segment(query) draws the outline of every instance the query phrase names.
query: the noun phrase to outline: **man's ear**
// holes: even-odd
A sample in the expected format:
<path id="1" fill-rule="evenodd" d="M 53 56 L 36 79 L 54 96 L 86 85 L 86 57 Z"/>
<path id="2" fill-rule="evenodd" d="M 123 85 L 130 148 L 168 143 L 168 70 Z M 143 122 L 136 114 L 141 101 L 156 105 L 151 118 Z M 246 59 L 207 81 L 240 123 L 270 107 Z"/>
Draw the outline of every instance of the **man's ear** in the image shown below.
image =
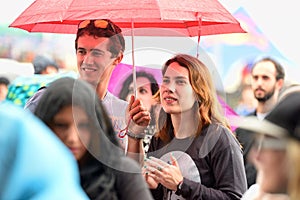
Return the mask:
<path id="1" fill-rule="evenodd" d="M 123 57 L 123 53 L 121 51 L 116 59 L 115 59 L 113 64 L 116 65 L 120 63 L 122 61 Z"/>
<path id="2" fill-rule="evenodd" d="M 284 79 L 279 79 L 277 82 L 278 88 L 279 90 L 282 89 L 284 83 Z"/>

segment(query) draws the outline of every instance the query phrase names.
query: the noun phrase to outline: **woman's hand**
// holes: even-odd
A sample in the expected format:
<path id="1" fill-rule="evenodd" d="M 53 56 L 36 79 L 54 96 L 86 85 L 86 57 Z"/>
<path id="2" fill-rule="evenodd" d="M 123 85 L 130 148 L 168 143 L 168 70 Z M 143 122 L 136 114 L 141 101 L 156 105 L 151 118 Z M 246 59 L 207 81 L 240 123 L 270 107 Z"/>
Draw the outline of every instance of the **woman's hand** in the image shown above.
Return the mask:
<path id="1" fill-rule="evenodd" d="M 148 169 L 146 169 L 145 164 L 142 170 L 142 173 L 147 183 L 149 188 L 152 189 L 156 189 L 158 186 L 158 182 L 157 182 L 150 176 L 149 175 Z"/>
<path id="2" fill-rule="evenodd" d="M 142 103 L 139 99 L 134 99 L 136 98 L 132 95 L 130 99 L 129 104 L 126 110 L 126 119 L 131 119 L 132 121 L 133 122 L 129 122 L 129 129 L 132 133 L 136 134 L 140 134 L 143 133 L 144 129 L 149 125 L 151 119 L 149 111 L 144 107 Z"/>
<path id="3" fill-rule="evenodd" d="M 157 183 L 160 183 L 167 188 L 172 190 L 175 191 L 177 190 L 177 186 L 183 179 L 179 166 L 175 157 L 171 155 L 171 163 L 167 163 L 161 160 L 154 157 L 150 157 L 150 158 L 145 160 L 144 165 L 145 174 L 147 172 L 148 179 L 151 178 Z"/>

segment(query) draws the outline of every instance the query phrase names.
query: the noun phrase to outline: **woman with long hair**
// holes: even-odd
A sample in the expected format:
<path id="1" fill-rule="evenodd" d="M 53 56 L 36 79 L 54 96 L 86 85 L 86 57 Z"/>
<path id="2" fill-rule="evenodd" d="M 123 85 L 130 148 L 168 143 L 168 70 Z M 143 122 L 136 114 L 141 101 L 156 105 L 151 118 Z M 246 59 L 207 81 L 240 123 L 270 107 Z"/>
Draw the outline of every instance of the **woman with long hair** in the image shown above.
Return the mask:
<path id="1" fill-rule="evenodd" d="M 157 102 L 153 97 L 157 92 L 159 90 L 159 86 L 156 79 L 155 78 L 151 73 L 144 71 L 139 71 L 137 72 L 136 73 L 136 82 L 137 86 L 136 97 L 140 100 L 150 113 L 151 119 L 149 124 L 145 130 L 144 129 L 145 137 L 143 140 L 144 150 L 146 153 L 148 150 L 150 141 L 156 130 L 156 122 L 157 116 L 159 112 L 160 106 Z M 132 95 L 134 95 L 134 86 L 132 73 L 124 80 L 122 88 L 119 94 L 119 98 L 129 102 Z"/>
<path id="2" fill-rule="evenodd" d="M 226 119 L 221 113 L 221 109 L 209 70 L 202 62 L 193 56 L 182 54 L 178 54 L 166 62 L 162 69 L 163 79 L 158 96 L 162 107 L 158 120 L 158 131 L 151 140 L 148 155 L 144 163 L 143 172 L 150 188 L 155 199 L 216 199 L 220 200 L 225 199 L 240 199 L 242 195 L 246 190 L 246 179 L 241 148 L 239 143 L 232 132 Z"/>
<path id="3" fill-rule="evenodd" d="M 52 82 L 42 96 L 35 110 L 35 115 L 41 119 L 60 139 L 70 150 L 73 154 L 79 166 L 81 186 L 91 199 L 152 199 L 151 195 L 144 180 L 140 172 L 140 168 L 136 162 L 124 155 L 124 152 L 117 141 L 111 121 L 97 95 L 90 85 L 84 81 L 66 77 Z"/>

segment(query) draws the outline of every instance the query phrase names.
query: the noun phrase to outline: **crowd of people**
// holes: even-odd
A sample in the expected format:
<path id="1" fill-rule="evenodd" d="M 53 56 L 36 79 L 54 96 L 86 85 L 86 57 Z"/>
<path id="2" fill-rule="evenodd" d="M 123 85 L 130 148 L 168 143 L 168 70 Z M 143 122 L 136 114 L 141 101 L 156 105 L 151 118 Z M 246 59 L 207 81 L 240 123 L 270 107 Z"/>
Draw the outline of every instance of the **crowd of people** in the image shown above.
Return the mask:
<path id="1" fill-rule="evenodd" d="M 0 198 L 19 199 L 36 198 L 48 195 L 51 199 L 155 199 L 159 200 L 176 199 L 243 199 L 248 200 L 253 199 L 299 199 L 300 127 L 300 85 L 284 86 L 284 68 L 277 61 L 271 58 L 259 59 L 253 66 L 251 72 L 251 89 L 258 103 L 254 112 L 237 122 L 238 129 L 233 131 L 218 99 L 217 93 L 208 66 L 196 57 L 180 53 L 167 60 L 162 67 L 162 82 L 159 86 L 154 77 L 144 72 L 136 72 L 136 84 L 131 75 L 124 83 L 124 87 L 117 98 L 107 88 L 114 68 L 122 61 L 125 45 L 125 41 L 120 28 L 107 18 L 97 20 L 85 20 L 78 24 L 75 45 L 77 62 L 78 78 L 68 77 L 59 78 L 36 91 L 27 101 L 23 110 L 16 111 L 17 120 L 8 113 L 14 107 L 8 100 L 0 103 L 0 123 L 4 130 L 0 137 L 0 143 L 4 144 L 0 156 L 4 163 L 0 168 Z M 36 57 L 36 74 L 58 73 L 58 67 L 45 58 Z M 40 171 L 33 170 L 24 165 L 35 162 Z M 22 177 L 22 183 L 16 181 L 17 175 Z M 29 146 L 31 150 L 26 149 L 23 143 Z"/>

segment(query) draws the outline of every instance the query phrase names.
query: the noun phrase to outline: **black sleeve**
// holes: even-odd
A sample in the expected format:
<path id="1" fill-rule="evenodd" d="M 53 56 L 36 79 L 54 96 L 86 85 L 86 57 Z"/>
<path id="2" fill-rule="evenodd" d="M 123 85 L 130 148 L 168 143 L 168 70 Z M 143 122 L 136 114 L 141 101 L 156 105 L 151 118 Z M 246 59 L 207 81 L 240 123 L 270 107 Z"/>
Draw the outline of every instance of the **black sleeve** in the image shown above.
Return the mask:
<path id="1" fill-rule="evenodd" d="M 255 141 L 255 134 L 252 132 L 242 129 L 238 128 L 237 130 L 236 128 L 236 136 L 240 143 L 241 143 L 243 151 L 243 155 L 244 163 L 247 179 L 247 186 L 248 188 L 252 185 L 256 183 L 257 170 L 256 169 L 254 165 L 248 159 L 249 154 L 252 147 Z"/>
<path id="2" fill-rule="evenodd" d="M 232 133 L 223 130 L 222 129 L 219 134 L 220 136 L 214 148 L 212 149 L 208 158 L 211 167 L 214 174 L 215 184 L 213 187 L 206 187 L 206 186 L 187 179 L 184 179 L 182 186 L 182 196 L 188 199 L 207 199 L 230 200 L 237 200 L 241 198 L 247 188 L 246 183 L 246 179 L 243 161 L 242 153 L 239 144 L 232 134 Z M 215 132 L 210 134 L 216 134 Z"/>
<path id="3" fill-rule="evenodd" d="M 121 162 L 121 166 L 122 165 L 120 170 L 116 170 L 117 174 L 117 178 L 116 189 L 118 191 L 118 195 L 120 199 L 127 200 L 138 199 L 147 200 L 151 200 L 153 199 L 147 184 L 142 175 L 141 174 L 141 170 L 138 164 L 133 160 L 127 157 L 123 157 Z"/>

